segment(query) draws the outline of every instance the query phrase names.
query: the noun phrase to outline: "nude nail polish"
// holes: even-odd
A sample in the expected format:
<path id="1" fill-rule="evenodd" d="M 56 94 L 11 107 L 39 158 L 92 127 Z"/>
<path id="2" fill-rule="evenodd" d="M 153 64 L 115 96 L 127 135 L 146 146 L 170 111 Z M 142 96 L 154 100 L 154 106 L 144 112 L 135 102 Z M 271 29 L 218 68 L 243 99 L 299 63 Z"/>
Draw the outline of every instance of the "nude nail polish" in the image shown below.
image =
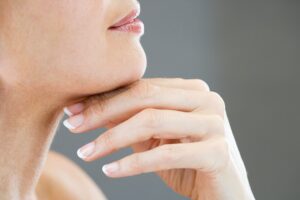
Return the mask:
<path id="1" fill-rule="evenodd" d="M 90 143 L 86 145 L 79 149 L 78 148 L 77 154 L 79 158 L 84 159 L 92 155 L 95 149 L 95 143 L 93 142 L 91 143 Z"/>
<path id="2" fill-rule="evenodd" d="M 110 175 L 115 173 L 119 170 L 119 166 L 118 163 L 114 162 L 116 163 L 111 163 L 103 166 L 102 169 L 102 170 L 106 175 Z"/>
<path id="3" fill-rule="evenodd" d="M 72 130 L 77 128 L 83 124 L 84 120 L 84 116 L 81 114 L 77 115 L 71 117 L 63 122 L 64 126 L 69 129 Z"/>
<path id="4" fill-rule="evenodd" d="M 79 103 L 72 105 L 64 108 L 65 115 L 66 114 L 69 116 L 74 116 L 72 115 L 77 114 L 83 111 L 84 109 L 84 104 L 82 103 Z"/>

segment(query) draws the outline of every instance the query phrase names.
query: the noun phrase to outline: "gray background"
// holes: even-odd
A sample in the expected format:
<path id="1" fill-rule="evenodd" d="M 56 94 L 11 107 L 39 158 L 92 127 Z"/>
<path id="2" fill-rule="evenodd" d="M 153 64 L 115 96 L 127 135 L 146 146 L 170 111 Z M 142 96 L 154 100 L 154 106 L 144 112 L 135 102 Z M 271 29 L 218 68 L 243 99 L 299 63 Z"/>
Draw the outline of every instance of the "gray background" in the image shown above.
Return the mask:
<path id="1" fill-rule="evenodd" d="M 299 109 L 300 96 L 299 92 L 300 58 L 300 0 L 274 0 L 270 1 L 260 0 L 243 1 L 223 0 L 142 0 L 142 18 L 146 25 L 146 33 L 142 41 L 148 56 L 148 66 L 147 77 L 171 77 L 200 78 L 209 83 L 212 89 L 220 93 L 224 98 L 227 104 L 227 111 L 238 143 L 249 173 L 250 181 L 257 199 L 268 200 L 300 200 L 300 159 L 298 155 L 300 136 L 299 126 L 300 124 Z M 75 153 L 77 148 L 96 137 L 102 130 L 95 131 L 85 135 L 72 136 L 61 126 L 52 148 L 63 153 L 72 159 L 86 170 L 99 185 L 110 200 L 136 200 L 140 199 L 147 200 L 184 199 L 171 191 L 155 175 L 150 174 L 120 179 L 108 179 L 102 173 L 100 168 L 103 164 L 129 154 L 130 150 L 123 151 L 90 164 L 85 163 L 76 157 Z"/>

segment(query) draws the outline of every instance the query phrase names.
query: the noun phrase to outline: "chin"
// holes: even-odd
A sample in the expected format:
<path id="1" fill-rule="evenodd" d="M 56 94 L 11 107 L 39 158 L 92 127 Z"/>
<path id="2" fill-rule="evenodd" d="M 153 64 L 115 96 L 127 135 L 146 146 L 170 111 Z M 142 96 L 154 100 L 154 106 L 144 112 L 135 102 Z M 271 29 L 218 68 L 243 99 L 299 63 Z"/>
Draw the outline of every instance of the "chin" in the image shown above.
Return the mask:
<path id="1" fill-rule="evenodd" d="M 131 81 L 132 80 L 133 80 L 132 82 L 136 81 L 142 78 L 144 75 L 146 71 L 147 67 L 147 58 L 145 53 L 144 50 L 141 50 L 139 54 L 137 54 L 137 58 L 136 56 L 137 62 L 135 64 L 136 67 L 135 68 L 133 71 L 135 71 L 135 73 L 132 73 Z"/>
<path id="2" fill-rule="evenodd" d="M 124 66 L 121 66 L 122 68 L 121 72 L 116 79 L 114 88 L 117 88 L 128 85 L 137 81 L 141 79 L 144 75 L 146 71 L 147 67 L 147 58 L 144 51 L 142 50 L 138 52 L 140 53 L 136 53 L 134 57 L 130 57 L 132 58 L 126 62 L 125 62 Z"/>
<path id="3" fill-rule="evenodd" d="M 142 48 L 138 48 L 134 53 L 132 51 L 130 56 L 128 55 L 124 56 L 121 58 L 117 58 L 110 60 L 109 65 L 105 65 L 104 69 L 102 64 L 98 71 L 93 73 L 88 76 L 84 76 L 83 81 L 79 80 L 76 84 L 77 86 L 80 85 L 77 89 L 78 92 L 83 91 L 82 95 L 86 96 L 98 94 L 111 91 L 124 86 L 128 85 L 137 81 L 141 79 L 144 75 L 146 71 L 147 65 L 147 59 L 144 51 Z M 86 77 L 94 77 L 88 79 Z M 81 88 L 81 90 L 78 89 Z"/>

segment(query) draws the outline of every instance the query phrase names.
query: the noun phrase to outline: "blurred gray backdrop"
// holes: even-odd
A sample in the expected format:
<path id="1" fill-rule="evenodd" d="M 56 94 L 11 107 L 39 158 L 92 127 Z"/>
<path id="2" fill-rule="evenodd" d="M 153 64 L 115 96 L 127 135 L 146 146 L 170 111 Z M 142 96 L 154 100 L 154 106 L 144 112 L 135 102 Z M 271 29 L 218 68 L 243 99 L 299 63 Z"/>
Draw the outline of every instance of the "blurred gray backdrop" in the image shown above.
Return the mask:
<path id="1" fill-rule="evenodd" d="M 300 94 L 299 90 L 300 82 L 300 0 L 253 0 L 249 1 L 217 0 L 141 0 L 142 12 L 142 18 L 146 25 L 146 33 L 142 40 L 148 57 L 148 66 L 147 77 L 170 77 L 199 78 L 208 82 L 212 89 L 220 93 L 224 98 L 227 104 L 228 115 L 248 171 L 252 187 L 257 199 L 268 200 L 300 200 L 300 149 L 299 145 L 300 139 L 299 127 L 300 123 Z M 105 177 L 101 171 L 102 165 L 130 153 L 128 149 L 102 159 L 93 163 L 85 163 L 76 157 L 77 148 L 99 135 L 103 130 L 94 131 L 88 134 L 77 136 L 72 135 L 61 125 L 52 148 L 68 156 L 85 169 L 98 184 L 110 200 L 117 200 L 121 199 L 130 200 L 180 200 L 184 199 L 171 191 L 154 174 L 150 174 L 120 179 L 112 179 Z"/>

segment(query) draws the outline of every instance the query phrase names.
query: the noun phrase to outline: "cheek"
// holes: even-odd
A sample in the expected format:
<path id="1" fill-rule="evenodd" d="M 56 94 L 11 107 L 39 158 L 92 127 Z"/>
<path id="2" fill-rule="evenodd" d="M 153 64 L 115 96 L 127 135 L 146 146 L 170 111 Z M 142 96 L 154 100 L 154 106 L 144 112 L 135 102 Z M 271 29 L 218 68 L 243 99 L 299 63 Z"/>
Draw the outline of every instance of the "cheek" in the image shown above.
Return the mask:
<path id="1" fill-rule="evenodd" d="M 109 20 L 105 18 L 105 7 L 102 0 L 75 0 L 71 1 L 67 0 L 55 0 L 51 1 L 45 1 L 45 5 L 31 7 L 30 12 L 27 17 L 23 17 L 24 23 L 29 25 L 21 28 L 23 34 L 16 38 L 23 38 L 24 46 L 29 48 L 23 48 L 19 55 L 25 55 L 26 60 L 30 61 L 29 65 L 37 68 L 47 75 L 43 81 L 56 90 L 71 95 L 86 95 L 93 94 L 113 89 L 122 85 L 130 83 L 137 80 L 143 76 L 146 66 L 146 57 L 138 38 L 135 36 L 124 34 L 110 34 L 106 29 Z"/>
<path id="2" fill-rule="evenodd" d="M 36 0 L 35 4 L 30 1 L 24 1 L 19 7 L 15 9 L 15 17 L 10 20 L 11 24 L 15 24 L 10 26 L 11 31 L 10 38 L 12 38 L 12 45 L 14 49 L 17 49 L 20 58 L 22 54 L 22 60 L 27 60 L 31 66 L 37 66 L 47 68 L 47 71 L 56 67 L 70 67 L 79 64 L 89 64 L 85 61 L 95 62 L 93 51 L 99 51 L 99 44 L 103 43 L 101 39 L 104 33 L 105 25 L 104 14 L 105 8 L 101 0 L 98 1 L 94 0 L 71 0 Z M 90 56 L 90 58 L 85 57 Z"/>

